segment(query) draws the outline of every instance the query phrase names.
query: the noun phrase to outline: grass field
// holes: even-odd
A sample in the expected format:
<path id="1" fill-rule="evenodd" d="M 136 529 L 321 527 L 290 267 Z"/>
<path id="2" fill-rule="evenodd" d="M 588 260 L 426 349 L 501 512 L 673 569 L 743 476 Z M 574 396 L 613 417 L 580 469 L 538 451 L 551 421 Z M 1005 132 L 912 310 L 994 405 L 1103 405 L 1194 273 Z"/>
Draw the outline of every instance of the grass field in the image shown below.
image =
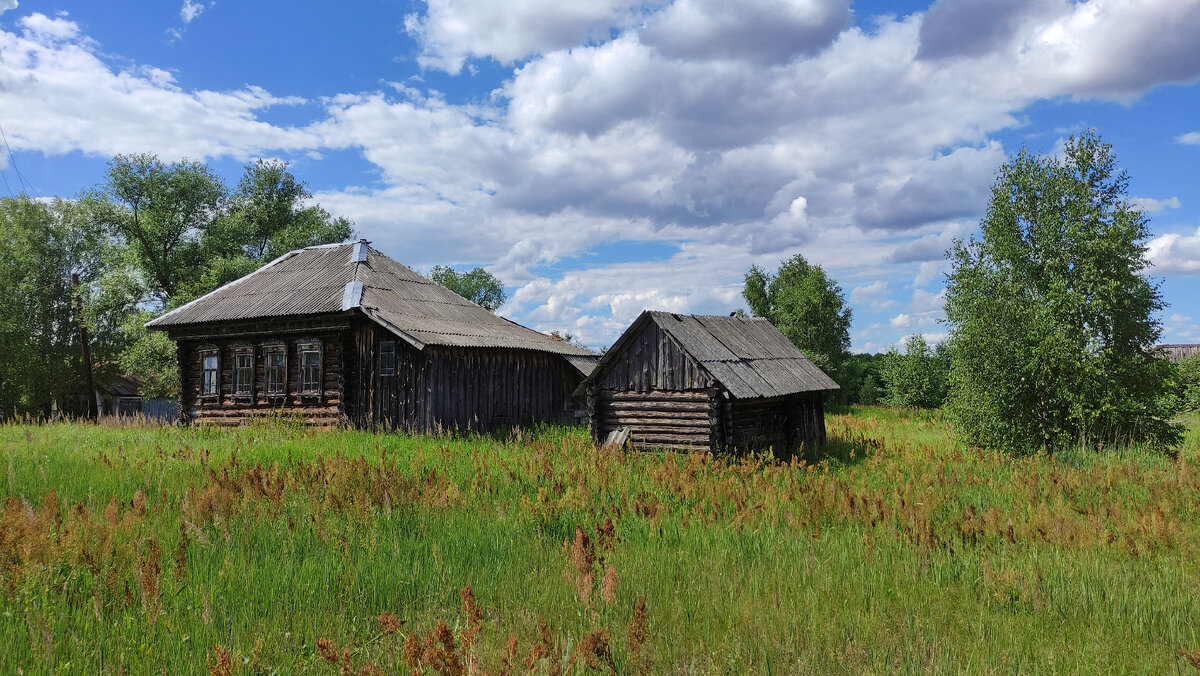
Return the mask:
<path id="1" fill-rule="evenodd" d="M 0 673 L 329 673 L 700 673 L 1192 673 L 1200 663 L 1200 441 L 1195 425 L 1177 459 L 1138 452 L 1009 458 L 954 445 L 939 417 L 868 408 L 828 417 L 828 459 L 790 462 L 680 454 L 635 455 L 595 451 L 580 428 L 522 430 L 492 437 L 411 437 L 264 426 L 231 430 L 59 425 L 0 427 L 0 637 Z"/>

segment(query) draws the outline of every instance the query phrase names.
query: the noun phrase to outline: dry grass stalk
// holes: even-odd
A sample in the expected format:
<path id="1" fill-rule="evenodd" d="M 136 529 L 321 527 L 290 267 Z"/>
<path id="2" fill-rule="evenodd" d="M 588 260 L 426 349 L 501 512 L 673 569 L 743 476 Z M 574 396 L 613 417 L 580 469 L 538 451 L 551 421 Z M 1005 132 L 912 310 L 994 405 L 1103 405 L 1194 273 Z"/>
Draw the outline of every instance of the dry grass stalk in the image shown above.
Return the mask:
<path id="1" fill-rule="evenodd" d="M 610 564 L 607 568 L 601 584 L 601 597 L 607 605 L 611 605 L 615 602 L 619 580 L 619 577 L 614 567 Z"/>
<path id="2" fill-rule="evenodd" d="M 210 676 L 232 676 L 233 672 L 232 656 L 230 652 L 221 645 L 217 643 L 212 649 L 208 663 L 208 671 Z"/>
<path id="3" fill-rule="evenodd" d="M 638 674 L 649 674 L 649 662 L 646 652 L 646 644 L 649 637 L 646 607 L 644 596 L 638 595 L 635 606 L 634 614 L 629 623 L 626 630 L 626 644 L 629 652 L 631 673 Z"/>
<path id="4" fill-rule="evenodd" d="M 140 585 L 142 593 L 143 608 L 148 613 L 151 624 L 155 621 L 158 615 L 162 573 L 161 560 L 162 553 L 156 538 L 151 537 L 147 541 L 145 554 L 141 567 Z"/>
<path id="5" fill-rule="evenodd" d="M 398 618 L 394 615 L 385 612 L 380 614 L 378 621 L 381 632 L 385 635 L 391 635 L 399 632 L 402 628 L 406 621 Z"/>

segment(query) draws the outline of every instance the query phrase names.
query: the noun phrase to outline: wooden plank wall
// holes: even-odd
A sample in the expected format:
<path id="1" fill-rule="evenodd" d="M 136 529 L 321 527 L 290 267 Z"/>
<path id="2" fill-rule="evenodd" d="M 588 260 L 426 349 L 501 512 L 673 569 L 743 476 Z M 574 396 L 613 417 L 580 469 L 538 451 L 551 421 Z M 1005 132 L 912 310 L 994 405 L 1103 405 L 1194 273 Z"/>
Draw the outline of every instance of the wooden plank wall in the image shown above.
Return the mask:
<path id="1" fill-rule="evenodd" d="M 491 348 L 460 348 L 429 346 L 420 351 L 372 322 L 363 322 L 354 332 L 348 350 L 348 412 L 355 425 L 372 428 L 435 431 L 442 429 L 492 429 L 502 426 L 561 419 L 569 414 L 569 394 L 579 382 L 579 376 L 561 356 L 530 350 Z M 385 377 L 378 374 L 378 347 L 383 340 L 396 341 L 396 376 Z"/>
<path id="2" fill-rule="evenodd" d="M 644 392 L 661 391 L 705 390 L 712 384 L 705 371 L 681 350 L 672 338 L 652 321 L 648 321 L 639 334 L 635 336 L 624 346 L 623 353 L 612 363 L 599 381 L 600 389 L 607 390 Z"/>
<path id="3" fill-rule="evenodd" d="M 281 414 L 301 416 L 306 424 L 327 427 L 339 425 L 343 420 L 342 396 L 343 388 L 342 332 L 314 332 L 310 334 L 277 338 L 256 337 L 253 341 L 239 340 L 235 337 L 201 341 L 181 341 L 178 346 L 180 366 L 180 401 L 185 420 L 200 424 L 232 426 L 257 418 Z M 323 392 L 320 397 L 297 394 L 299 387 L 300 368 L 297 339 L 316 338 L 323 343 Z M 265 345 L 281 342 L 287 346 L 287 394 L 283 396 L 265 394 Z M 234 353 L 248 344 L 254 349 L 255 365 L 253 393 L 250 397 L 233 396 Z M 200 396 L 202 376 L 201 349 L 216 346 L 220 354 L 220 396 L 213 398 Z"/>
<path id="4" fill-rule="evenodd" d="M 774 449 L 781 451 L 791 451 L 803 444 L 812 445 L 825 443 L 825 431 L 823 413 L 823 402 L 821 393 L 801 393 L 781 397 L 726 401 L 723 412 L 727 428 L 730 432 L 729 446 L 741 451 Z"/>

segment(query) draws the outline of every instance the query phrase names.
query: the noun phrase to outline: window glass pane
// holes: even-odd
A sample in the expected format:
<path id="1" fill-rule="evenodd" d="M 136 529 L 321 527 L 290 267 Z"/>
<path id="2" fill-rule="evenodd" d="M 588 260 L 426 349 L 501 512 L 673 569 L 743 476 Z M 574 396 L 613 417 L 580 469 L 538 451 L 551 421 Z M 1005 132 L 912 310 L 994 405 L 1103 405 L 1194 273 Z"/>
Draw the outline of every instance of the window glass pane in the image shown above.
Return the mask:
<path id="1" fill-rule="evenodd" d="M 218 355 L 215 353 L 202 353 L 202 378 L 201 393 L 205 395 L 213 395 L 218 394 L 219 388 Z"/>
<path id="2" fill-rule="evenodd" d="M 396 361 L 395 363 L 395 345 L 394 341 L 386 341 L 381 343 L 380 348 L 380 376 L 395 376 Z"/>
<path id="3" fill-rule="evenodd" d="M 281 352 L 272 352 L 269 356 L 270 365 L 273 367 L 282 367 L 284 364 L 284 354 Z"/>
<path id="4" fill-rule="evenodd" d="M 321 353 L 318 344 L 302 344 L 300 348 L 300 388 L 302 393 L 319 393 L 321 389 Z"/>

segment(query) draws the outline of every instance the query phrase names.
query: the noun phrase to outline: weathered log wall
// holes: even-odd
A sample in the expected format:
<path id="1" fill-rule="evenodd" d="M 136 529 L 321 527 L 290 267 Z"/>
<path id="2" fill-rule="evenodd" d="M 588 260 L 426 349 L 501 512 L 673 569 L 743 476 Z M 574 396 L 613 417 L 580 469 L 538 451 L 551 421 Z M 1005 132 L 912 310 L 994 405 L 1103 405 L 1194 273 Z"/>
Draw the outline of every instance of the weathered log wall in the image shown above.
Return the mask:
<path id="1" fill-rule="evenodd" d="M 354 424 L 365 427 L 432 431 L 440 429 L 492 429 L 500 426 L 559 419 L 570 414 L 570 392 L 579 384 L 579 374 L 560 356 L 531 350 L 488 348 L 456 348 L 429 346 L 419 351 L 373 322 L 364 322 L 354 330 L 347 354 L 347 409 Z M 390 340 L 396 343 L 396 372 L 394 376 L 382 376 L 379 369 L 380 343 Z"/>
<path id="2" fill-rule="evenodd" d="M 726 401 L 723 410 L 724 426 L 728 433 L 728 445 L 738 450 L 762 450 L 791 451 L 802 445 L 824 444 L 825 438 L 822 393 L 801 393 L 779 397 Z"/>
<path id="3" fill-rule="evenodd" d="M 602 443 L 610 432 L 627 426 L 631 431 L 630 440 L 636 448 L 646 450 L 658 448 L 699 449 L 710 450 L 719 444 L 719 421 L 713 393 L 707 390 L 633 392 L 601 389 L 594 386 L 589 396 L 589 413 L 593 438 L 596 443 Z"/>
<path id="4" fill-rule="evenodd" d="M 261 335 L 247 339 L 237 336 L 210 337 L 204 340 L 180 340 L 178 345 L 181 412 L 185 421 L 211 425 L 234 426 L 253 419 L 279 415 L 296 416 L 308 425 L 332 427 L 343 423 L 343 385 L 342 332 L 307 329 L 310 333 L 283 336 Z M 298 344 L 314 338 L 322 344 L 322 390 L 320 394 L 300 394 L 300 363 Z M 282 394 L 265 394 L 267 349 L 281 344 L 286 348 L 286 391 Z M 233 394 L 235 353 L 248 348 L 254 352 L 254 377 L 250 396 Z M 201 353 L 213 349 L 219 352 L 220 392 L 214 396 L 201 395 L 202 373 Z"/>

